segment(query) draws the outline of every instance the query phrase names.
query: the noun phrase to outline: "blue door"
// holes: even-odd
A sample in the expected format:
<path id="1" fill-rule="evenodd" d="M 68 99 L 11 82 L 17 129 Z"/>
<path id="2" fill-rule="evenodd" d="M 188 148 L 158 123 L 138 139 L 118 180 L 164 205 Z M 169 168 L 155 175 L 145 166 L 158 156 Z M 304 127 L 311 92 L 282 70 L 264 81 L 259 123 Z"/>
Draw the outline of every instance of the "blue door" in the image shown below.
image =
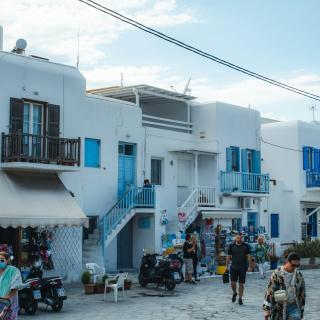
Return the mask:
<path id="1" fill-rule="evenodd" d="M 271 213 L 271 238 L 278 238 L 279 236 L 279 214 L 277 214 L 273 213 L 272 215 Z"/>
<path id="2" fill-rule="evenodd" d="M 310 216 L 309 216 L 307 232 L 307 235 L 313 237 L 317 237 L 317 215 L 318 215 L 316 211 L 315 213 Z M 311 212 L 315 210 L 315 208 L 307 208 L 306 213 L 307 211 L 307 215 L 311 213 Z"/>
<path id="3" fill-rule="evenodd" d="M 135 157 L 136 159 L 135 145 L 121 142 L 119 144 L 118 167 L 118 196 L 119 198 L 127 191 L 133 186 L 135 185 Z"/>

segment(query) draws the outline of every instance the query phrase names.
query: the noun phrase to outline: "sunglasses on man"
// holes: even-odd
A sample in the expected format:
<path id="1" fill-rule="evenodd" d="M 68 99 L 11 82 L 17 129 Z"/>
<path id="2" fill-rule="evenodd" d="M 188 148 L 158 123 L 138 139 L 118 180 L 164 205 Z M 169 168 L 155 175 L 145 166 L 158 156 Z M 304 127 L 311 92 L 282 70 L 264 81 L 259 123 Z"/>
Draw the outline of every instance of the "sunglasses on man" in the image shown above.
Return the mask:
<path id="1" fill-rule="evenodd" d="M 3 263 L 7 261 L 4 259 L 0 259 L 0 263 Z"/>

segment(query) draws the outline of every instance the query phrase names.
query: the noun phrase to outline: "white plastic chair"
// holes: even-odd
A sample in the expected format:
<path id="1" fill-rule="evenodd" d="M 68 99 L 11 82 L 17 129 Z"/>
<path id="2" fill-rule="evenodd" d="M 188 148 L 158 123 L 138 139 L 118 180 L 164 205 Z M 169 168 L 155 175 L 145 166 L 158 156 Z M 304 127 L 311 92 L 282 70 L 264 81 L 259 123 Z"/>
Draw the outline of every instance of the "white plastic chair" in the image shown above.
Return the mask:
<path id="1" fill-rule="evenodd" d="M 104 297 L 104 301 L 106 301 L 106 292 L 107 288 L 111 288 L 114 292 L 114 302 L 117 303 L 118 299 L 118 290 L 121 288 L 124 295 L 124 282 L 127 278 L 128 277 L 128 273 L 120 273 L 116 275 L 116 283 L 112 284 L 108 283 L 113 280 L 111 279 L 107 279 L 105 280 Z"/>
<path id="2" fill-rule="evenodd" d="M 93 283 L 97 283 L 97 279 L 103 277 L 105 273 L 105 268 L 98 265 L 99 264 L 93 263 L 86 263 L 86 267 L 87 271 L 89 271 L 93 278 Z"/>

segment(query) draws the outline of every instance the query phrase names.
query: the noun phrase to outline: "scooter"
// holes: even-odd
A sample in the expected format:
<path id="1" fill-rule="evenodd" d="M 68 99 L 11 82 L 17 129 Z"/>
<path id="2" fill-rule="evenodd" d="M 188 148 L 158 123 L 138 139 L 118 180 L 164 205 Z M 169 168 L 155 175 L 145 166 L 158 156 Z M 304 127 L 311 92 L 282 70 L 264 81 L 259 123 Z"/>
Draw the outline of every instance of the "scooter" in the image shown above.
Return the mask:
<path id="1" fill-rule="evenodd" d="M 40 279 L 36 278 L 32 279 L 28 279 L 23 283 L 18 292 L 19 304 L 20 310 L 24 309 L 26 314 L 32 315 L 36 313 L 38 308 L 38 302 L 40 302 L 42 298 L 41 293 Z"/>
<path id="2" fill-rule="evenodd" d="M 181 253 L 173 253 L 169 255 L 169 258 L 171 262 L 171 267 L 174 271 L 174 278 L 176 283 L 178 284 L 184 281 L 184 278 L 182 270 L 183 264 L 183 258 L 181 257 Z"/>
<path id="3" fill-rule="evenodd" d="M 67 298 L 66 293 L 62 283 L 62 279 L 59 277 L 54 277 L 44 278 L 42 277 L 43 273 L 39 264 L 36 264 L 32 266 L 29 276 L 28 274 L 28 279 L 36 278 L 40 278 L 41 288 L 41 302 L 51 307 L 54 312 L 58 312 L 62 310 L 64 300 L 68 299 Z"/>
<path id="4" fill-rule="evenodd" d="M 167 290 L 171 291 L 175 289 L 176 283 L 174 276 L 174 270 L 171 265 L 171 261 L 167 260 L 157 260 L 157 254 L 147 254 L 142 257 L 139 275 L 139 283 L 142 287 L 146 287 L 148 283 L 154 283 L 158 286 L 164 286 Z"/>

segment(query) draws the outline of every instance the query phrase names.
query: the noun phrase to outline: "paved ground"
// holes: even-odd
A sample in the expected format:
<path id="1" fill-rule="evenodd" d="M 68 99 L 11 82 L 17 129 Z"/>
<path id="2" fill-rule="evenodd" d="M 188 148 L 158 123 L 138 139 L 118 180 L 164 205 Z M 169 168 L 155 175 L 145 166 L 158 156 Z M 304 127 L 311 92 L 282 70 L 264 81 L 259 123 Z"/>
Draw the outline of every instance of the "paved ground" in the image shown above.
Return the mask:
<path id="1" fill-rule="evenodd" d="M 82 286 L 78 285 L 68 288 L 68 298 L 62 311 L 57 314 L 47 311 L 41 310 L 32 318 L 44 320 L 50 319 L 63 320 L 89 319 L 96 320 L 104 319 L 113 320 L 148 320 L 155 319 L 160 320 L 219 319 L 238 320 L 243 319 L 254 320 L 263 319 L 261 306 L 267 281 L 258 279 L 257 274 L 252 274 L 248 277 L 243 307 L 232 303 L 229 285 L 223 285 L 221 278 L 209 279 L 204 279 L 197 285 L 179 285 L 174 293 L 170 294 L 161 289 L 156 290 L 152 287 L 145 289 L 140 288 L 136 285 L 121 298 L 117 304 L 112 302 L 112 296 L 108 293 L 108 302 L 103 302 L 103 295 L 84 295 Z M 320 270 L 309 270 L 303 272 L 307 285 L 307 302 L 305 320 L 320 320 L 320 306 L 318 298 L 320 285 Z M 31 317 L 22 315 L 20 319 L 31 319 Z"/>

